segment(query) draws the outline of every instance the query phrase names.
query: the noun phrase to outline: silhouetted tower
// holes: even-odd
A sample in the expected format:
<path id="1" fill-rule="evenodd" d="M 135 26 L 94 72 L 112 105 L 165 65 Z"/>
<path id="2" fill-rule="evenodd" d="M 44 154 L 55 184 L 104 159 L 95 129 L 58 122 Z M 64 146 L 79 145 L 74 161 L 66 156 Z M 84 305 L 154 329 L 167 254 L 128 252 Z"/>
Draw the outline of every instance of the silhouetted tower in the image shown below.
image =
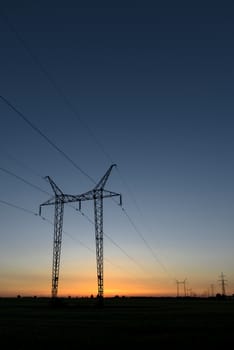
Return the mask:
<path id="1" fill-rule="evenodd" d="M 176 280 L 177 286 L 177 297 L 179 297 L 179 285 L 182 284 L 184 285 L 184 296 L 186 296 L 187 295 L 186 290 L 186 279 L 182 281 L 180 281 Z"/>
<path id="2" fill-rule="evenodd" d="M 221 282 L 222 295 L 225 296 L 226 296 L 225 286 L 226 284 L 226 280 L 223 278 L 225 277 L 223 273 L 223 271 L 220 276 L 220 278 L 219 282 Z"/>
<path id="3" fill-rule="evenodd" d="M 63 225 L 64 203 L 79 202 L 79 206 L 81 209 L 81 201 L 94 200 L 95 229 L 96 249 L 97 272 L 98 290 L 98 295 L 99 300 L 103 300 L 103 198 L 118 196 L 120 197 L 120 205 L 122 205 L 122 198 L 120 194 L 106 190 L 104 188 L 111 171 L 115 164 L 112 164 L 98 183 L 92 190 L 79 195 L 74 195 L 64 194 L 49 176 L 46 176 L 54 192 L 54 197 L 40 205 L 39 212 L 41 216 L 41 207 L 48 205 L 55 205 L 54 224 L 53 258 L 52 271 L 52 297 L 57 297 L 58 291 L 59 274 L 61 250 Z"/>
<path id="4" fill-rule="evenodd" d="M 122 205 L 122 199 L 121 194 L 117 193 L 104 189 L 105 186 L 112 169 L 117 164 L 112 164 L 104 175 L 98 183 L 92 190 L 87 192 L 83 194 L 87 200 L 92 199 L 94 200 L 94 205 L 95 227 L 96 253 L 97 273 L 98 292 L 97 296 L 101 302 L 103 298 L 104 289 L 103 284 L 103 199 L 110 197 L 119 196 L 120 200 L 120 205 Z"/>

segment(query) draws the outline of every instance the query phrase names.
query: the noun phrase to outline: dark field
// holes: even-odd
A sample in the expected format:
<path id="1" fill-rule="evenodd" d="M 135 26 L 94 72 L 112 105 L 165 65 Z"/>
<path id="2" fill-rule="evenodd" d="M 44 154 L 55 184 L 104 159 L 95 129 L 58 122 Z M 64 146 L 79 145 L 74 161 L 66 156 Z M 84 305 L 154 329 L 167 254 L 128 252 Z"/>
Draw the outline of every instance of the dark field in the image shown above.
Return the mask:
<path id="1" fill-rule="evenodd" d="M 166 298 L 105 298 L 103 309 L 97 306 L 95 298 L 59 299 L 62 303 L 58 305 L 51 304 L 51 300 L 46 298 L 0 298 L 0 333 L 2 348 L 22 349 L 51 348 L 78 349 L 85 346 L 108 349 L 129 346 L 143 346 L 148 348 L 169 345 L 175 349 L 203 348 L 210 349 L 221 349 L 225 346 L 233 348 L 234 340 L 234 299 Z"/>

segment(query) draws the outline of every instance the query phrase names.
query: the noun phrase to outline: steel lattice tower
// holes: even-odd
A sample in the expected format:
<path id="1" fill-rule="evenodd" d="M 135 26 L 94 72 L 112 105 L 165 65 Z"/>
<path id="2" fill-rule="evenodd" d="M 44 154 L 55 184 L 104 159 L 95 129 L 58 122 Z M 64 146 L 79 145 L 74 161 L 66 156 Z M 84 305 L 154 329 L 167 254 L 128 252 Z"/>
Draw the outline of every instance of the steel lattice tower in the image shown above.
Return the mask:
<path id="1" fill-rule="evenodd" d="M 222 294 L 220 295 L 225 296 L 226 296 L 226 289 L 225 291 L 226 280 L 223 278 L 225 277 L 223 273 L 223 271 L 220 276 L 220 280 L 219 281 L 221 282 Z"/>
<path id="2" fill-rule="evenodd" d="M 184 281 L 180 281 L 176 280 L 177 286 L 177 297 L 179 297 L 179 285 L 182 284 L 184 285 L 184 296 L 186 296 L 187 295 L 186 290 L 186 278 Z"/>
<path id="3" fill-rule="evenodd" d="M 58 292 L 59 273 L 61 250 L 63 225 L 64 205 L 65 203 L 78 202 L 81 209 L 81 201 L 94 200 L 95 233 L 96 247 L 97 276 L 98 288 L 98 292 L 97 296 L 101 302 L 103 299 L 103 292 L 104 294 L 103 285 L 103 199 L 109 197 L 119 196 L 120 200 L 120 205 L 122 205 L 122 198 L 120 194 L 106 190 L 104 188 L 111 171 L 115 164 L 112 164 L 105 174 L 94 188 L 94 189 L 79 195 L 74 195 L 64 194 L 49 176 L 45 177 L 47 178 L 54 192 L 54 197 L 40 205 L 39 212 L 41 216 L 41 207 L 48 205 L 55 205 L 54 224 L 53 256 L 52 273 L 52 297 L 56 299 Z"/>

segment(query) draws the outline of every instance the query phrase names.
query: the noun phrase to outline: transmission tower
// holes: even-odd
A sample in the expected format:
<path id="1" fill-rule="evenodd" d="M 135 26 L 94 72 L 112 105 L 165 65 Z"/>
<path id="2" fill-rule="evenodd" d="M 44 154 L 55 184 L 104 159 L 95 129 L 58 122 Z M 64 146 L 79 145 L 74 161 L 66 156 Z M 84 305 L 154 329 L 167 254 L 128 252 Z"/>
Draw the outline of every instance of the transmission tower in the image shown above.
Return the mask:
<path id="1" fill-rule="evenodd" d="M 179 297 L 179 285 L 182 284 L 184 285 L 184 295 L 185 297 L 187 295 L 186 290 L 186 279 L 182 281 L 180 281 L 176 280 L 177 288 L 177 297 Z"/>
<path id="2" fill-rule="evenodd" d="M 81 201 L 94 200 L 95 229 L 96 249 L 97 270 L 98 292 L 97 296 L 101 302 L 103 298 L 103 198 L 119 196 L 120 200 L 120 205 L 122 205 L 122 198 L 120 194 L 106 190 L 104 188 L 111 171 L 115 164 L 112 164 L 98 183 L 92 190 L 79 195 L 74 195 L 64 194 L 49 176 L 45 177 L 49 181 L 54 193 L 54 197 L 41 204 L 39 208 L 39 215 L 41 215 L 41 210 L 42 206 L 51 205 L 55 205 L 54 222 L 53 258 L 52 271 L 52 297 L 56 299 L 58 292 L 59 273 L 61 251 L 63 223 L 64 205 L 65 203 L 78 202 L 81 210 Z"/>
<path id="3" fill-rule="evenodd" d="M 219 282 L 221 283 L 222 295 L 222 296 L 226 296 L 225 286 L 226 284 L 226 280 L 223 278 L 225 277 L 223 273 L 223 271 L 220 276 L 220 278 Z"/>

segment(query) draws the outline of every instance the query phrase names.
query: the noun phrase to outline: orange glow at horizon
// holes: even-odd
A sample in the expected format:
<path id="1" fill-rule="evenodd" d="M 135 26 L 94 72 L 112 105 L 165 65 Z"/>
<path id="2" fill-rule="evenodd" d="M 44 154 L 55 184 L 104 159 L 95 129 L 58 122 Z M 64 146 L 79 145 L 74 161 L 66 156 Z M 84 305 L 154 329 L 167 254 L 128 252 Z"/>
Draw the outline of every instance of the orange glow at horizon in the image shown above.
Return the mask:
<path id="1" fill-rule="evenodd" d="M 174 296 L 176 290 L 174 285 L 172 288 L 165 289 L 165 286 L 154 286 L 149 284 L 145 284 L 141 281 L 137 280 L 133 280 L 125 279 L 127 280 L 113 279 L 112 281 L 108 280 L 104 283 L 104 297 L 125 296 Z M 16 280 L 9 284 L 5 283 L 5 289 L 3 285 L 0 291 L 0 296 L 13 297 L 18 295 L 23 296 L 39 296 L 46 297 L 51 295 L 51 280 L 40 279 L 33 281 L 25 279 L 21 280 Z M 88 297 L 97 295 L 97 284 L 95 279 L 80 279 L 75 280 L 71 278 L 61 279 L 58 288 L 58 296 L 65 297 L 71 296 L 72 297 Z"/>
<path id="2" fill-rule="evenodd" d="M 142 276 L 135 277 L 117 276 L 109 270 L 104 279 L 104 297 L 125 296 L 166 296 L 170 297 L 177 296 L 177 288 L 176 281 L 168 278 L 157 275 L 153 278 Z M 16 297 L 17 295 L 26 296 L 51 297 L 51 278 L 50 274 L 42 272 L 33 274 L 29 271 L 16 274 L 9 270 L 6 274 L 1 276 L 0 281 L 0 297 Z M 89 273 L 86 270 L 86 274 L 80 275 L 71 272 L 62 274 L 59 280 L 58 291 L 58 296 L 65 297 L 90 297 L 91 295 L 95 297 L 98 294 L 96 277 L 93 273 Z M 197 278 L 193 283 L 189 281 L 187 286 L 188 290 L 188 295 L 201 295 L 207 293 L 201 281 Z M 184 290 L 183 286 L 179 286 L 179 296 L 184 296 Z M 218 287 L 216 287 L 214 293 L 219 292 Z"/>

